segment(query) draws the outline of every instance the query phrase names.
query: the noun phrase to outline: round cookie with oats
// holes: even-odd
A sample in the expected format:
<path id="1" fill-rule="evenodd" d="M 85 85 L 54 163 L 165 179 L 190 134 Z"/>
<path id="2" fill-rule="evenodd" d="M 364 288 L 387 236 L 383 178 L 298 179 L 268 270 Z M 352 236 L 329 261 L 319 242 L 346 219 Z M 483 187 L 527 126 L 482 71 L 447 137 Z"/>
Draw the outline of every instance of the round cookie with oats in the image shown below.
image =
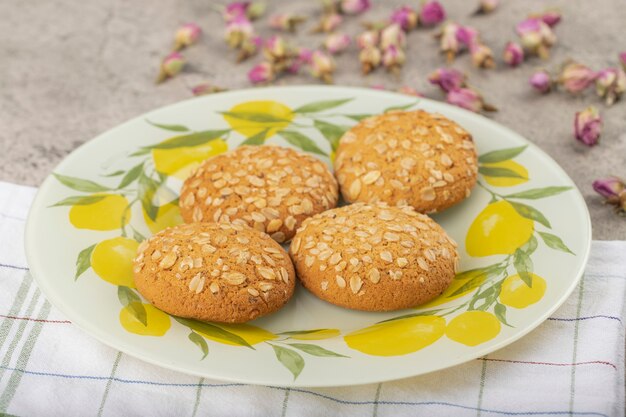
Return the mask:
<path id="1" fill-rule="evenodd" d="M 139 292 L 155 306 L 169 314 L 206 321 L 241 323 L 269 314 L 281 308 L 293 295 L 295 284 L 295 272 L 288 255 L 281 246 L 266 234 L 240 224 L 214 223 L 191 223 L 168 228 L 145 240 L 139 247 L 134 263 L 134 281 Z"/>
<path id="2" fill-rule="evenodd" d="M 299 153 L 289 148 L 274 146 L 241 146 L 232 152 L 214 157 L 203 162 L 195 173 L 184 182 L 180 196 L 180 206 L 183 219 L 187 222 L 229 222 L 248 225 L 257 230 L 268 233 L 275 240 L 280 243 L 290 240 L 303 220 L 313 215 L 336 206 L 338 198 L 338 185 L 332 174 L 322 162 L 310 156 Z"/>
<path id="3" fill-rule="evenodd" d="M 300 280 L 304 286 L 316 296 L 333 304 L 353 309 L 372 311 L 387 311 L 412 307 L 427 302 L 441 294 L 450 284 L 455 276 L 458 260 L 456 244 L 439 225 L 427 216 L 419 213 L 409 206 L 397 207 L 381 203 L 372 204 L 356 203 L 351 205 L 329 210 L 305 220 L 292 241 L 290 248 L 290 254 Z"/>
<path id="4" fill-rule="evenodd" d="M 345 133 L 340 140 L 334 163 L 335 173 L 344 199 L 349 202 L 385 202 L 392 205 L 410 205 L 423 214 L 442 211 L 468 197 L 477 180 L 477 152 L 471 135 L 457 124 L 441 115 L 418 110 L 403 112 L 391 112 L 365 119 Z"/>

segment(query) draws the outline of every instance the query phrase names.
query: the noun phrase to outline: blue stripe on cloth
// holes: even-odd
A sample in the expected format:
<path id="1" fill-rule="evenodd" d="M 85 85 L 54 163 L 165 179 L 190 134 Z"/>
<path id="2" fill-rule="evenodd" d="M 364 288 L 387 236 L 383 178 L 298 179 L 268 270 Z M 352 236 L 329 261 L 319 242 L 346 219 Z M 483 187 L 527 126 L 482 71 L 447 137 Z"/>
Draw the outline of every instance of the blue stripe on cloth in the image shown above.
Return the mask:
<path id="1" fill-rule="evenodd" d="M 472 407 L 447 402 L 435 401 L 414 402 L 406 401 L 389 401 L 379 400 L 377 404 L 382 405 L 428 406 L 432 405 L 480 411 L 486 413 L 515 416 L 558 415 L 596 416 L 601 417 L 610 417 L 603 413 L 588 411 L 589 412 L 551 411 L 536 411 L 518 412 Z M 55 377 L 71 379 L 108 380 L 109 376 L 74 375 L 32 371 L 22 369 L 0 366 L 0 368 L 29 375 Z M 312 391 L 298 388 L 289 388 L 292 391 L 307 394 L 332 401 L 338 403 L 348 405 L 372 405 L 375 401 L 352 401 L 340 399 Z M 116 377 L 112 377 L 111 379 L 121 383 L 181 387 L 192 387 L 197 389 L 199 383 L 168 383 L 140 380 L 133 380 Z M 246 386 L 246 384 L 232 383 L 225 383 L 211 384 L 203 383 L 202 387 L 216 388 L 221 387 Z M 288 388 L 267 386 L 266 388 L 278 390 L 287 390 Z"/>
<path id="2" fill-rule="evenodd" d="M 0 267 L 2 267 L 10 269 L 24 270 L 28 270 L 30 268 L 26 267 L 18 266 L 14 265 L 4 264 L 0 264 Z"/>
<path id="3" fill-rule="evenodd" d="M 552 317 L 548 318 L 548 320 L 557 321 L 565 321 L 569 322 L 574 321 L 581 321 L 585 320 L 602 318 L 605 319 L 614 320 L 620 323 L 622 323 L 622 321 L 619 317 L 606 315 L 594 315 L 592 316 L 587 316 L 575 318 L 560 318 Z"/>

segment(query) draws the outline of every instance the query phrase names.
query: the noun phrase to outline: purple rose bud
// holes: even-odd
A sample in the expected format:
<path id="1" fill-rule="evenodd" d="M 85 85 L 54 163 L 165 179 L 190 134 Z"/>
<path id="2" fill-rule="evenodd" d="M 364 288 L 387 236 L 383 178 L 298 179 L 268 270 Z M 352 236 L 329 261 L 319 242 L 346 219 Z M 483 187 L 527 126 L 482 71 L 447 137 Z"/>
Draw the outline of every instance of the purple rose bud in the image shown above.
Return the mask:
<path id="1" fill-rule="evenodd" d="M 478 9 L 476 10 L 475 14 L 487 14 L 492 12 L 497 8 L 499 4 L 499 0 L 480 0 Z"/>
<path id="2" fill-rule="evenodd" d="M 575 62 L 568 62 L 562 69 L 558 81 L 565 89 L 571 93 L 578 93 L 585 90 L 592 84 L 596 77 L 596 73 L 588 67 L 582 64 Z"/>
<path id="3" fill-rule="evenodd" d="M 337 54 L 342 52 L 347 49 L 351 42 L 351 39 L 349 35 L 341 33 L 333 33 L 328 35 L 324 42 L 324 46 L 329 53 L 333 54 Z"/>
<path id="4" fill-rule="evenodd" d="M 531 54 L 536 55 L 544 59 L 547 59 L 549 55 L 549 49 L 556 41 L 556 37 L 549 25 L 548 25 L 539 18 L 531 17 L 519 23 L 516 27 L 516 32 L 520 37 L 522 45 L 527 52 Z"/>
<path id="5" fill-rule="evenodd" d="M 521 64 L 524 60 L 524 52 L 522 47 L 518 44 L 514 42 L 508 42 L 505 47 L 503 55 L 504 62 L 511 67 L 516 67 Z"/>
<path id="6" fill-rule="evenodd" d="M 335 64 L 331 56 L 321 51 L 317 50 L 312 53 L 311 60 L 311 73 L 314 77 L 322 80 L 327 83 L 332 83 L 332 76 L 335 69 Z"/>
<path id="7" fill-rule="evenodd" d="M 175 37 L 175 41 L 174 50 L 180 50 L 195 43 L 201 35 L 202 31 L 198 25 L 194 23 L 187 23 L 177 30 Z"/>
<path id="8" fill-rule="evenodd" d="M 466 76 L 461 72 L 455 69 L 451 68 L 439 68 L 429 75 L 429 81 L 431 84 L 438 85 L 444 92 L 448 92 L 459 89 L 465 86 Z"/>
<path id="9" fill-rule="evenodd" d="M 297 25 L 305 21 L 306 19 L 305 17 L 292 14 L 293 13 L 281 13 L 279 14 L 275 14 L 269 17 L 269 24 L 270 28 L 277 30 L 291 32 L 295 32 Z"/>
<path id="10" fill-rule="evenodd" d="M 460 44 L 470 49 L 471 49 L 474 44 L 478 42 L 479 34 L 477 30 L 471 27 L 467 26 L 459 26 L 457 29 L 455 34 L 456 38 Z"/>
<path id="11" fill-rule="evenodd" d="M 417 90 L 412 87 L 404 85 L 397 90 L 399 93 L 411 96 L 418 97 L 424 97 L 423 94 L 419 93 Z"/>
<path id="12" fill-rule="evenodd" d="M 597 180 L 593 182 L 593 189 L 608 200 L 615 200 L 619 199 L 620 195 L 626 190 L 626 185 L 622 179 L 614 176 L 610 176 L 602 179 Z"/>
<path id="13" fill-rule="evenodd" d="M 247 10 L 250 5 L 250 2 L 232 2 L 225 7 L 224 12 L 224 20 L 229 23 L 237 18 L 242 17 L 247 17 Z"/>
<path id="14" fill-rule="evenodd" d="M 403 47 L 406 43 L 406 36 L 400 25 L 394 23 L 389 25 L 382 30 L 380 38 L 380 46 L 383 50 L 387 48 L 392 45 L 399 47 Z"/>
<path id="15" fill-rule="evenodd" d="M 397 72 L 404 63 L 406 59 L 405 53 L 402 50 L 402 49 L 394 45 L 390 45 L 384 50 L 382 59 L 383 65 L 389 72 Z"/>
<path id="16" fill-rule="evenodd" d="M 626 52 L 623 52 L 619 54 L 619 59 L 624 70 L 625 72 L 626 70 Z"/>
<path id="17" fill-rule="evenodd" d="M 293 59 L 287 69 L 288 72 L 294 74 L 298 73 L 303 66 L 311 64 L 313 51 L 307 48 L 300 48 L 297 52 L 297 56 Z"/>
<path id="18" fill-rule="evenodd" d="M 362 70 L 363 74 L 367 74 L 377 68 L 381 63 L 382 59 L 382 55 L 379 49 L 375 46 L 367 46 L 362 49 L 359 55 L 359 61 L 361 62 Z"/>
<path id="19" fill-rule="evenodd" d="M 560 12 L 556 10 L 549 10 L 545 12 L 540 16 L 541 20 L 549 26 L 552 27 L 556 26 L 561 20 L 562 17 Z"/>
<path id="20" fill-rule="evenodd" d="M 317 33 L 321 32 L 330 33 L 334 31 L 343 21 L 342 16 L 334 12 L 323 15 L 316 27 L 312 31 L 312 33 Z"/>
<path id="21" fill-rule="evenodd" d="M 178 52 L 173 52 L 166 56 L 163 60 L 160 67 L 160 71 L 156 81 L 158 84 L 180 73 L 184 66 L 186 62 L 183 56 Z"/>
<path id="22" fill-rule="evenodd" d="M 263 62 L 254 66 L 248 73 L 248 77 L 250 81 L 254 84 L 267 83 L 274 79 L 274 74 L 273 69 L 271 64 L 267 62 Z"/>
<path id="23" fill-rule="evenodd" d="M 546 70 L 542 70 L 536 72 L 530 77 L 529 82 L 532 87 L 538 91 L 545 94 L 550 91 L 552 86 L 552 82 L 550 74 Z"/>
<path id="24" fill-rule="evenodd" d="M 432 26 L 440 23 L 445 20 L 446 16 L 445 11 L 443 7 L 438 1 L 434 0 L 430 0 L 423 4 L 420 11 L 419 19 L 420 23 L 426 26 Z"/>
<path id="25" fill-rule="evenodd" d="M 286 43 L 282 37 L 278 36 L 273 36 L 266 40 L 263 50 L 263 53 L 266 59 L 271 63 L 276 63 L 280 61 L 284 61 L 288 57 L 289 53 L 288 47 Z"/>
<path id="26" fill-rule="evenodd" d="M 393 12 L 390 19 L 391 23 L 395 23 L 399 25 L 404 31 L 408 31 L 412 30 L 417 27 L 418 23 L 419 17 L 416 11 L 409 6 L 402 6 Z"/>
<path id="27" fill-rule="evenodd" d="M 219 92 L 226 91 L 225 89 L 206 83 L 202 84 L 200 84 L 192 88 L 192 92 L 194 96 L 198 96 L 211 94 Z"/>
<path id="28" fill-rule="evenodd" d="M 606 104 L 610 106 L 616 101 L 620 99 L 621 95 L 626 91 L 626 75 L 621 68 L 607 68 L 598 72 L 595 82 L 596 84 L 596 91 L 599 96 L 605 99 Z"/>
<path id="29" fill-rule="evenodd" d="M 370 0 L 341 0 L 340 6 L 340 10 L 345 14 L 352 15 L 356 15 L 362 13 L 366 11 L 371 7 Z"/>
<path id="30" fill-rule="evenodd" d="M 263 46 L 263 39 L 259 36 L 254 36 L 250 37 L 244 38 L 239 47 L 239 51 L 238 55 L 237 62 L 241 62 L 256 54 L 258 50 Z"/>
<path id="31" fill-rule="evenodd" d="M 485 103 L 481 95 L 477 92 L 468 88 L 461 88 L 459 89 L 449 91 L 446 98 L 448 103 L 461 107 L 474 112 L 480 112 L 481 110 L 488 111 L 496 111 L 495 107 Z"/>
<path id="32" fill-rule="evenodd" d="M 574 129 L 575 138 L 579 141 L 588 146 L 594 146 L 599 142 L 602 126 L 602 120 L 596 108 L 591 106 L 581 112 L 577 112 L 575 116 Z"/>
<path id="33" fill-rule="evenodd" d="M 495 67 L 495 62 L 493 58 L 493 54 L 491 49 L 482 43 L 476 42 L 470 48 L 471 56 L 473 65 L 478 68 L 483 68 L 490 69 Z"/>
<path id="34" fill-rule="evenodd" d="M 225 32 L 225 38 L 229 46 L 234 49 L 239 48 L 245 40 L 253 36 L 254 31 L 251 23 L 246 16 L 242 16 L 236 17 L 227 24 Z"/>
<path id="35" fill-rule="evenodd" d="M 443 25 L 440 32 L 437 36 L 440 42 L 440 51 L 446 54 L 447 61 L 452 62 L 460 49 L 459 40 L 458 42 L 457 33 L 461 27 L 455 23 L 451 22 L 448 22 Z"/>
<path id="36" fill-rule="evenodd" d="M 356 41 L 359 48 L 362 49 L 369 47 L 373 47 L 378 45 L 380 37 L 379 32 L 374 30 L 369 30 L 362 33 L 357 37 Z"/>

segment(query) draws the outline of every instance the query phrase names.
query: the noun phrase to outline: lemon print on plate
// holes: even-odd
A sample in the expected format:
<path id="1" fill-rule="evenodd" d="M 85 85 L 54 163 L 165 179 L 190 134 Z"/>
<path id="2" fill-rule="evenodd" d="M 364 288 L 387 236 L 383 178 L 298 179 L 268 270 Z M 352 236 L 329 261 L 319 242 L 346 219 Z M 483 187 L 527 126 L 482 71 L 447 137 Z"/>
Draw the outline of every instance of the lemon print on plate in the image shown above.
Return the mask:
<path id="1" fill-rule="evenodd" d="M 156 170 L 160 173 L 178 178 L 183 180 L 187 178 L 193 169 L 194 169 L 204 160 L 222 153 L 226 152 L 228 148 L 225 141 L 218 138 L 202 144 L 188 147 L 156 148 L 151 150 Z M 167 143 L 171 141 L 179 140 L 179 136 L 164 141 L 163 143 Z"/>
<path id="2" fill-rule="evenodd" d="M 320 340 L 335 337 L 340 335 L 340 331 L 337 329 L 320 329 L 316 330 L 303 332 L 293 332 L 295 333 L 290 335 L 288 331 L 287 334 L 282 335 L 289 335 L 289 338 L 293 339 L 302 340 Z"/>
<path id="3" fill-rule="evenodd" d="M 161 186 L 157 191 L 153 200 L 158 209 L 156 216 L 153 221 L 143 207 L 142 208 L 143 217 L 149 229 L 152 233 L 156 233 L 168 227 L 172 227 L 183 223 L 183 222 L 176 194 L 171 190 L 165 186 Z"/>
<path id="4" fill-rule="evenodd" d="M 511 254 L 530 239 L 534 229 L 534 222 L 520 215 L 508 201 L 502 200 L 490 204 L 476 217 L 470 226 L 466 238 L 466 249 L 469 256 L 480 257 L 498 254 Z"/>
<path id="5" fill-rule="evenodd" d="M 90 204 L 73 205 L 70 209 L 69 214 L 70 223 L 76 228 L 103 231 L 107 231 L 117 229 L 129 223 L 131 213 L 128 209 L 122 225 L 122 218 L 128 205 L 128 200 L 123 196 L 115 194 L 108 194 L 94 194 L 89 197 L 98 199 Z"/>
<path id="6" fill-rule="evenodd" d="M 270 137 L 279 131 L 288 127 L 294 116 L 292 110 L 284 104 L 274 101 L 265 100 L 261 101 L 250 101 L 238 104 L 232 107 L 229 111 L 224 113 L 224 119 L 234 130 L 248 138 L 267 130 L 265 137 Z"/>
<path id="7" fill-rule="evenodd" d="M 139 244 L 137 241 L 123 237 L 117 237 L 100 242 L 95 247 L 91 255 L 91 265 L 95 273 L 101 278 L 111 284 L 135 288 L 132 268 L 133 260 L 136 254 Z"/>
<path id="8" fill-rule="evenodd" d="M 483 174 L 486 182 L 492 186 L 507 187 L 518 185 L 527 182 L 529 178 L 527 169 L 520 164 L 512 160 L 508 160 L 500 162 L 482 164 L 484 167 L 491 168 L 501 168 L 511 170 L 520 177 L 500 177 L 490 176 Z"/>
<path id="9" fill-rule="evenodd" d="M 445 329 L 445 333 L 448 338 L 456 342 L 469 346 L 476 346 L 494 338 L 499 334 L 501 327 L 500 321 L 492 314 L 488 312 L 475 310 L 477 311 L 468 311 L 463 313 L 452 319 Z"/>
<path id="10" fill-rule="evenodd" d="M 466 271 L 457 274 L 450 285 L 441 295 L 427 303 L 417 307 L 420 309 L 425 309 L 443 304 L 461 297 L 475 290 L 477 286 L 479 286 L 489 276 L 479 269 Z M 471 286 L 464 290 L 460 291 L 463 286 L 476 278 L 477 278 Z M 478 278 L 481 274 L 483 277 Z"/>
<path id="11" fill-rule="evenodd" d="M 130 305 L 125 307 L 120 311 L 119 318 L 121 324 L 124 329 L 131 333 L 144 336 L 163 336 L 169 329 L 171 325 L 170 317 L 165 313 L 150 304 L 135 302 Z M 139 308 L 143 307 L 146 314 L 146 324 L 142 323 L 131 310 L 132 307 Z"/>
<path id="12" fill-rule="evenodd" d="M 263 342 L 276 339 L 279 337 L 275 334 L 256 326 L 248 324 L 235 324 L 213 323 L 208 323 L 209 329 L 203 326 L 204 323 L 191 320 L 184 322 L 192 329 L 205 338 L 224 344 L 238 346 L 238 344 L 231 340 L 218 334 L 220 333 L 211 332 L 210 327 L 218 327 L 241 338 L 250 345 L 254 345 Z"/>
<path id="13" fill-rule="evenodd" d="M 397 356 L 412 353 L 429 346 L 443 336 L 445 329 L 445 319 L 435 316 L 417 316 L 380 323 L 351 333 L 344 337 L 346 344 L 351 348 L 366 354 L 378 356 Z"/>
<path id="14" fill-rule="evenodd" d="M 502 304 L 515 308 L 522 309 L 534 304 L 542 299 L 546 290 L 546 281 L 540 276 L 531 273 L 531 288 L 526 284 L 518 274 L 507 277 L 503 282 L 499 297 Z"/>

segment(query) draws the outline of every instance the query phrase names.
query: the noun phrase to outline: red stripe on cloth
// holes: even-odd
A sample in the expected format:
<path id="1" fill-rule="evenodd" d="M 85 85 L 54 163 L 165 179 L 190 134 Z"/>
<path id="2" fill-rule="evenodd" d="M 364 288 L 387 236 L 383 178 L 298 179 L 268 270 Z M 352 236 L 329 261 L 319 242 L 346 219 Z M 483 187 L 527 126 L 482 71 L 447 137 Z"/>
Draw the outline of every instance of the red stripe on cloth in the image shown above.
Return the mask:
<path id="1" fill-rule="evenodd" d="M 17 316 L 5 315 L 0 314 L 1 319 L 2 318 L 6 318 L 14 320 L 23 320 L 37 322 L 50 323 L 71 324 L 71 322 L 66 320 L 53 320 L 39 319 L 28 317 L 21 317 Z"/>
<path id="2" fill-rule="evenodd" d="M 587 365 L 596 364 L 609 366 L 617 370 L 617 366 L 611 362 L 603 361 L 592 361 L 569 363 L 541 362 L 535 361 L 505 360 L 507 359 L 480 358 L 478 358 L 478 360 L 486 361 L 501 362 L 521 364 L 543 365 L 554 366 L 572 366 Z"/>

